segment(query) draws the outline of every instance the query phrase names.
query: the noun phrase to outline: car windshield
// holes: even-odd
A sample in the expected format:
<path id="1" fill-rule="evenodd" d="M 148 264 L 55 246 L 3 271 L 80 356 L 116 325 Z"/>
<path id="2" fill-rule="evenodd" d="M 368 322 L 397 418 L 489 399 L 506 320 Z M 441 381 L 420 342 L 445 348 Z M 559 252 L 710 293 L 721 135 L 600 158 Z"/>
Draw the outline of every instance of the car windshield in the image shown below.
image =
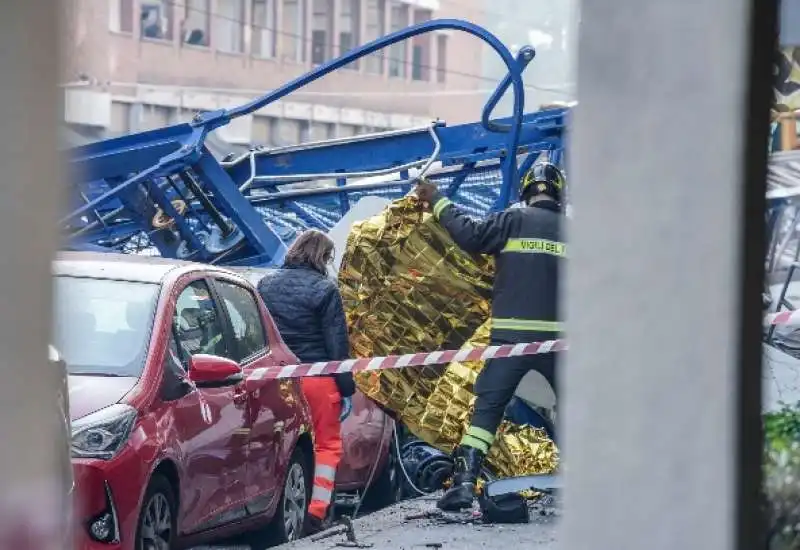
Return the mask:
<path id="1" fill-rule="evenodd" d="M 63 276 L 56 276 L 54 282 L 54 331 L 55 344 L 67 366 L 68 373 L 75 375 L 120 376 L 139 376 L 142 371 L 151 333 L 155 306 L 160 288 L 158 284 Z"/>

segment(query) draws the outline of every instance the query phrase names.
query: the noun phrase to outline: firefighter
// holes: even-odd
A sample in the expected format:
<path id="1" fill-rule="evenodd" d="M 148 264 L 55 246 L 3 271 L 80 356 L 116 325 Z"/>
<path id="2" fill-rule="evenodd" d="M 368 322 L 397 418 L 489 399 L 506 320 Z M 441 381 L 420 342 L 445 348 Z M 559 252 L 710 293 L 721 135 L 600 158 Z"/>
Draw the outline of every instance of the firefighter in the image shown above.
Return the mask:
<path id="1" fill-rule="evenodd" d="M 557 339 L 562 330 L 558 312 L 558 280 L 565 256 L 565 245 L 562 239 L 562 198 L 565 182 L 562 172 L 550 162 L 537 162 L 523 178 L 521 184 L 521 208 L 511 208 L 478 221 L 470 218 L 428 182 L 421 182 L 416 188 L 417 197 L 431 209 L 435 218 L 447 231 L 460 248 L 469 253 L 492 254 L 496 260 L 496 270 L 492 298 L 491 340 L 493 345 L 524 343 Z M 475 384 L 476 401 L 470 426 L 454 452 L 455 465 L 453 485 L 436 504 L 444 511 L 455 511 L 472 506 L 475 488 L 484 459 L 495 439 L 495 433 L 503 418 L 504 412 L 522 378 L 532 369 L 542 373 L 556 392 L 554 353 L 487 361 Z"/>

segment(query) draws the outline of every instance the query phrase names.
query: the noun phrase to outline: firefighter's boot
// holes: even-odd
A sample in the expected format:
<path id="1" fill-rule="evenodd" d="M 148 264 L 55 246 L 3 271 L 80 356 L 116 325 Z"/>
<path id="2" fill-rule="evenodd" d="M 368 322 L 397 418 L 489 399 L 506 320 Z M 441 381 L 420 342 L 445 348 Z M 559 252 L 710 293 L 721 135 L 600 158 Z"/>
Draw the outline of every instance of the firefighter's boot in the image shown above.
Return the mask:
<path id="1" fill-rule="evenodd" d="M 437 502 L 437 508 L 447 512 L 455 512 L 472 507 L 475 496 L 475 489 L 485 455 L 479 450 L 472 447 L 461 445 L 456 450 L 454 454 L 455 463 L 453 485 Z"/>

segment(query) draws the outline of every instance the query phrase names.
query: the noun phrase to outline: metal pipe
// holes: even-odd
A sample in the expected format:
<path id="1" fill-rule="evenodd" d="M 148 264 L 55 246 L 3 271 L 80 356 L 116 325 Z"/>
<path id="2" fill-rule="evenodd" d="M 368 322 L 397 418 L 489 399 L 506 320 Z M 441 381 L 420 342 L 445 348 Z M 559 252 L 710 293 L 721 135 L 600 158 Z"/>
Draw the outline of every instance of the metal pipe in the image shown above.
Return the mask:
<path id="1" fill-rule="evenodd" d="M 200 187 L 191 175 L 183 170 L 180 174 L 182 181 L 207 212 L 215 224 L 219 227 L 224 237 L 229 236 L 234 230 Z"/>
<path id="2" fill-rule="evenodd" d="M 496 132 L 507 132 L 511 130 L 511 125 L 498 123 L 490 120 L 492 114 L 497 105 L 504 95 L 511 83 L 511 73 L 509 72 L 504 78 L 490 97 L 483 109 L 481 119 L 482 126 L 489 131 Z M 535 50 L 529 46 L 524 46 L 518 53 L 516 59 L 520 72 L 526 68 L 535 57 Z"/>
<path id="3" fill-rule="evenodd" d="M 410 169 L 422 165 L 420 173 L 416 178 L 422 177 L 431 167 L 438 157 L 441 151 L 441 142 L 436 133 L 437 122 L 433 122 L 428 128 L 429 133 L 434 143 L 434 147 L 430 157 L 424 160 L 413 161 L 405 164 L 384 169 L 370 171 L 352 172 L 340 172 L 308 174 L 296 175 L 252 176 L 240 187 L 240 191 L 244 191 L 258 181 L 272 182 L 289 181 L 306 181 L 323 179 L 344 178 L 378 176 Z M 251 159 L 251 171 L 255 171 L 254 161 Z"/>
<path id="4" fill-rule="evenodd" d="M 72 237 L 76 237 L 84 234 L 87 232 L 91 231 L 101 225 L 107 228 L 106 222 L 120 214 L 125 211 L 125 207 L 120 207 L 105 215 L 98 220 L 94 221 L 79 229 L 69 234 Z"/>
<path id="5" fill-rule="evenodd" d="M 411 135 L 422 132 L 429 131 L 430 125 L 426 125 L 407 129 L 393 130 L 382 132 L 378 132 L 353 136 L 340 137 L 294 145 L 271 148 L 257 148 L 242 154 L 228 161 L 221 161 L 220 165 L 226 168 L 234 166 L 246 158 L 256 156 L 263 156 L 280 155 L 340 145 L 359 143 L 381 139 Z M 444 126 L 444 122 L 439 122 L 440 125 Z"/>
<path id="6" fill-rule="evenodd" d="M 185 203 L 187 206 L 187 212 L 191 212 L 191 202 L 194 198 L 194 194 L 192 194 L 192 197 L 186 196 L 179 186 L 175 180 L 175 174 L 166 177 L 167 181 L 168 181 L 170 186 L 176 193 Z M 202 226 L 205 231 L 210 231 L 210 229 L 200 216 L 196 216 L 195 218 L 197 222 Z"/>

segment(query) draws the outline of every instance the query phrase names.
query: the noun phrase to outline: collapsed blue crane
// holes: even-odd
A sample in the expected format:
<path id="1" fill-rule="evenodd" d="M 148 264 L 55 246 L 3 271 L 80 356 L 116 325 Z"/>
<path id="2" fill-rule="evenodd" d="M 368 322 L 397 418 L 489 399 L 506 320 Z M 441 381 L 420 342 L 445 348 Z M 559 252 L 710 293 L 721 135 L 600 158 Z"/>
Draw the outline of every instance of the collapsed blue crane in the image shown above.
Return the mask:
<path id="1" fill-rule="evenodd" d="M 160 256 L 235 266 L 260 266 L 280 264 L 287 246 L 299 231 L 310 227 L 328 231 L 359 199 L 370 194 L 395 199 L 408 193 L 419 176 L 426 173 L 447 196 L 477 216 L 504 208 L 517 198 L 519 174 L 525 172 L 542 151 L 558 164 L 563 159 L 567 108 L 551 108 L 525 115 L 522 73 L 536 55 L 531 47 L 522 48 L 515 57 L 493 34 L 469 22 L 451 19 L 428 21 L 377 39 L 315 69 L 276 90 L 239 107 L 199 114 L 190 122 L 95 143 L 70 150 L 69 158 L 76 178 L 68 195 L 70 212 L 59 221 L 66 248 L 132 252 L 153 248 Z M 508 72 L 482 110 L 480 122 L 451 126 L 436 120 L 428 126 L 270 149 L 254 149 L 242 155 L 218 161 L 204 144 L 207 134 L 238 117 L 251 114 L 351 62 L 398 42 L 443 28 L 469 33 L 486 42 L 502 58 Z M 493 110 L 510 87 L 513 93 L 513 116 L 493 120 Z M 333 186 L 309 189 L 290 188 L 292 184 L 321 180 L 336 181 Z M 385 176 L 379 181 L 353 181 L 374 176 Z"/>

